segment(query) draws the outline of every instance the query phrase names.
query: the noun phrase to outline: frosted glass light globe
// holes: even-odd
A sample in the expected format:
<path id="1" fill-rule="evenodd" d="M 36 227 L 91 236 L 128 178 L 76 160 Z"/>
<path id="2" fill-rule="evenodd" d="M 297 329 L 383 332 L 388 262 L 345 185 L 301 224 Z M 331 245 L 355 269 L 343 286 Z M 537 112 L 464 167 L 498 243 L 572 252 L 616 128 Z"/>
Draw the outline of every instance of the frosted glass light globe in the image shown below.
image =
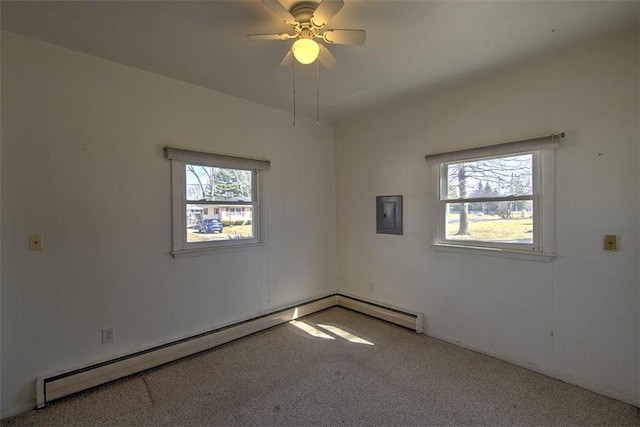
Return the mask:
<path id="1" fill-rule="evenodd" d="M 310 39 L 299 39 L 293 44 L 292 49 L 293 54 L 297 61 L 303 64 L 311 64 L 317 59 L 319 55 L 320 47 L 317 42 Z"/>

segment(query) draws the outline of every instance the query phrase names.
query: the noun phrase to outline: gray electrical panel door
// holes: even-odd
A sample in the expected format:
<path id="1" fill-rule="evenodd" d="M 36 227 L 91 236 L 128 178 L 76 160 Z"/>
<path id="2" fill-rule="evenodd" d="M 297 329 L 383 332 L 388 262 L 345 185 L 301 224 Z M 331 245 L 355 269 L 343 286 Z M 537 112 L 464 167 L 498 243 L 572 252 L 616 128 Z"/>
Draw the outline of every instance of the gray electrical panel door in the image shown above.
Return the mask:
<path id="1" fill-rule="evenodd" d="M 402 215 L 402 195 L 397 195 L 393 196 L 376 196 L 376 212 L 377 234 L 394 234 L 401 235 L 403 234 Z"/>

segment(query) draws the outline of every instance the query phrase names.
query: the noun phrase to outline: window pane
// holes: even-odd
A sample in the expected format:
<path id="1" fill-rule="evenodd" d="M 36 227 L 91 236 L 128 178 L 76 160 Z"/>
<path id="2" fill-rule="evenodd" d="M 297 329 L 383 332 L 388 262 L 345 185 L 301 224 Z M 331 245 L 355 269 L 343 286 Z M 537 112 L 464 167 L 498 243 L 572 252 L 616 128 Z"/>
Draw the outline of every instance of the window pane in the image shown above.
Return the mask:
<path id="1" fill-rule="evenodd" d="M 231 206 L 222 204 L 186 204 L 186 224 L 187 222 L 186 234 L 188 243 L 194 242 L 227 240 L 240 239 L 250 239 L 254 238 L 253 226 L 253 205 L 235 205 Z"/>
<path id="2" fill-rule="evenodd" d="M 190 201 L 240 201 L 249 202 L 253 201 L 252 196 L 252 171 L 232 169 L 186 164 L 186 198 Z"/>
<path id="3" fill-rule="evenodd" d="M 533 158 L 532 154 L 512 156 L 450 164 L 444 165 L 446 169 L 447 185 L 446 184 L 447 194 L 442 195 L 442 199 L 455 199 L 525 195 L 533 194 L 532 162 Z"/>
<path id="4" fill-rule="evenodd" d="M 446 222 L 446 240 L 468 240 L 501 243 L 533 244 L 533 201 L 529 200 L 522 201 L 512 201 L 481 203 L 447 203 Z"/>

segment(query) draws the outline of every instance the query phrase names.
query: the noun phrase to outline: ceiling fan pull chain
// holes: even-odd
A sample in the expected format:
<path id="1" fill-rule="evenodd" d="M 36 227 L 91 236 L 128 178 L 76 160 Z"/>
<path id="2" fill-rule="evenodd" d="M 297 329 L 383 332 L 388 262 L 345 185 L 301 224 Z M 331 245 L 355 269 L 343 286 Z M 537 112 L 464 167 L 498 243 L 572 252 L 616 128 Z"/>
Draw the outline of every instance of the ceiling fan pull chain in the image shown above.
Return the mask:
<path id="1" fill-rule="evenodd" d="M 320 109 L 319 100 L 319 62 L 320 61 L 316 60 L 316 85 L 317 105 L 317 127 L 320 127 L 319 114 Z"/>
<path id="2" fill-rule="evenodd" d="M 295 128 L 296 124 L 296 89 L 295 68 L 295 63 L 296 61 L 294 59 L 293 64 L 293 125 Z"/>

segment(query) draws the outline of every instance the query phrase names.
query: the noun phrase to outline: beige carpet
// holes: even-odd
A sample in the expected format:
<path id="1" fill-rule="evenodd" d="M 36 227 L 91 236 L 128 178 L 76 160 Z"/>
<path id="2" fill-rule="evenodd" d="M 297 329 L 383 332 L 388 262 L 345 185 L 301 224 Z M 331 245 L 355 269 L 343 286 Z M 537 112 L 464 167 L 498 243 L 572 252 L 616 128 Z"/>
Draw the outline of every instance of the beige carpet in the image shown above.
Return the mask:
<path id="1" fill-rule="evenodd" d="M 285 324 L 204 353 L 51 403 L 44 409 L 29 412 L 2 422 L 7 426 L 46 425 L 123 425 L 335 425 L 640 425 L 640 416 L 637 408 L 489 357 L 341 308 L 333 308 L 301 319 L 296 325 Z"/>

